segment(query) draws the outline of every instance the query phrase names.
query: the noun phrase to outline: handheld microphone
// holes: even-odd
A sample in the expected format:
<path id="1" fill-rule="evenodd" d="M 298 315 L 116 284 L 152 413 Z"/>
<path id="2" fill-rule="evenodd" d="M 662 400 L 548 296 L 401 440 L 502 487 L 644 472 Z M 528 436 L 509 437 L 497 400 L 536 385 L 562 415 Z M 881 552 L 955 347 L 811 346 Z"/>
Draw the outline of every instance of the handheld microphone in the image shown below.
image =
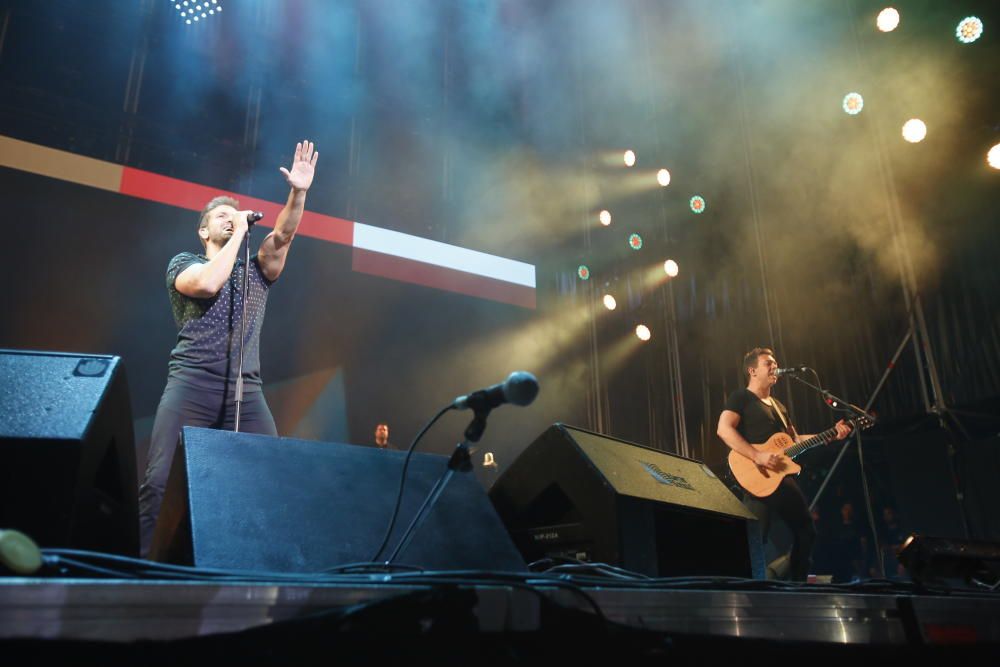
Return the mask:
<path id="1" fill-rule="evenodd" d="M 248 213 L 247 219 L 248 227 L 253 225 L 264 217 L 264 213 L 257 211 Z"/>
<path id="2" fill-rule="evenodd" d="M 805 372 L 809 369 L 805 366 L 800 366 L 796 367 L 779 368 L 775 370 L 775 376 L 778 377 L 788 374 L 796 374 Z"/>
<path id="3" fill-rule="evenodd" d="M 533 374 L 523 371 L 515 371 L 503 382 L 491 386 L 457 398 L 453 402 L 453 408 L 459 410 L 467 409 L 480 410 L 489 410 L 506 403 L 522 406 L 526 406 L 533 402 L 539 391 L 539 383 Z"/>

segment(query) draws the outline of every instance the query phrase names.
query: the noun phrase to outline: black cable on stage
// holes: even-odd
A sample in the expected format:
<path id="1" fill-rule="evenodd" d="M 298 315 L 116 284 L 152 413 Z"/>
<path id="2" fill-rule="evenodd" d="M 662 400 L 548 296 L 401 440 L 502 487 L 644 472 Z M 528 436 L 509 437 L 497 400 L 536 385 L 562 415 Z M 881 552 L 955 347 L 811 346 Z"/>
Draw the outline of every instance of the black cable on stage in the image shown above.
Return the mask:
<path id="1" fill-rule="evenodd" d="M 955 591 L 946 587 L 929 588 L 925 585 L 883 579 L 841 584 L 810 584 L 731 577 L 696 576 L 655 578 L 604 563 L 574 563 L 572 559 L 555 566 L 551 572 L 423 571 L 413 566 L 399 566 L 402 572 L 379 571 L 333 574 L 217 570 L 159 563 L 110 554 L 64 549 L 44 549 L 44 565 L 63 574 L 76 572 L 87 575 L 136 581 L 152 577 L 172 581 L 209 582 L 217 584 L 356 585 L 436 586 L 441 585 L 477 586 L 511 586 L 539 593 L 538 588 L 566 589 L 584 598 L 601 616 L 600 606 L 588 592 L 588 588 L 603 589 L 659 591 L 695 590 L 708 591 L 762 591 L 800 593 L 863 593 L 892 595 L 925 593 L 946 595 Z M 997 592 L 981 582 L 982 590 L 962 590 L 963 594 L 975 597 L 995 597 Z M 341 565 L 346 569 L 374 567 L 373 562 Z"/>
<path id="2" fill-rule="evenodd" d="M 454 408 L 454 404 L 449 404 L 443 408 L 420 430 L 411 443 L 407 451 L 402 468 L 397 496 L 394 508 L 384 537 L 378 549 L 371 558 L 372 563 L 376 563 L 378 558 L 385 549 L 390 538 L 398 516 L 402 501 L 405 484 L 407 469 L 413 453 L 418 443 L 424 435 L 436 421 L 448 411 Z"/>

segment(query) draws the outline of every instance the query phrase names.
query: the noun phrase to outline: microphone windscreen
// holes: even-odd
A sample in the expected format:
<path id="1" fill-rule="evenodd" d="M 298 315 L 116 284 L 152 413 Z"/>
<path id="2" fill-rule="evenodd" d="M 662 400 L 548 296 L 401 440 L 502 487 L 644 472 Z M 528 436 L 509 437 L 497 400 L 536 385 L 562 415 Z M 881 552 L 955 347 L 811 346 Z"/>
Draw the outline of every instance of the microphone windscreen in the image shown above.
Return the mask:
<path id="1" fill-rule="evenodd" d="M 514 371 L 504 383 L 503 388 L 505 397 L 508 402 L 515 405 L 524 406 L 528 405 L 533 402 L 539 391 L 539 385 L 538 381 L 533 374 L 523 371 Z"/>

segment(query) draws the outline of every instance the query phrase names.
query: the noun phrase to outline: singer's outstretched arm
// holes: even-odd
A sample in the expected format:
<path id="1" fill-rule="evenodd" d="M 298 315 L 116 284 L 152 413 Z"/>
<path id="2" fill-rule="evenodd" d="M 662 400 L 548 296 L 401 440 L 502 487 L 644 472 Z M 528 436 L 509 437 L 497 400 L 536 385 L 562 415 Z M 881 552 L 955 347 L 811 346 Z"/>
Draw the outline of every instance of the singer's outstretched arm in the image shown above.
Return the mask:
<path id="1" fill-rule="evenodd" d="M 305 140 L 297 144 L 290 171 L 282 166 L 280 170 L 291 188 L 286 205 L 278 215 L 273 231 L 267 235 L 261 244 L 258 254 L 258 259 L 262 272 L 269 281 L 277 280 L 283 270 L 290 244 L 296 232 L 302 216 L 307 192 L 312 183 L 318 155 L 312 142 Z"/>

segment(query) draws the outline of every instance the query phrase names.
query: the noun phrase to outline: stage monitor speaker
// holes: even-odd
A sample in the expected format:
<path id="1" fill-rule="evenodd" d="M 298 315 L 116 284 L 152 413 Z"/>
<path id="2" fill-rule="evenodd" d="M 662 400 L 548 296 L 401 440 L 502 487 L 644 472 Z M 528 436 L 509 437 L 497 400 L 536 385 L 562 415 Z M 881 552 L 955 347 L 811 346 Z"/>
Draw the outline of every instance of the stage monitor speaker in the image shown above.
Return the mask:
<path id="1" fill-rule="evenodd" d="M 150 554 L 154 560 L 212 568 L 282 572 L 319 572 L 335 566 L 367 561 L 382 542 L 396 499 L 405 452 L 357 446 L 185 427 L 170 471 Z M 525 565 L 477 480 L 471 474 L 455 473 L 417 533 L 395 562 L 436 570 L 526 571 Z M 416 452 L 409 464 L 401 511 L 383 558 L 391 553 L 430 489 L 445 470 L 448 457 Z"/>
<path id="2" fill-rule="evenodd" d="M 49 352 L 0 350 L 0 528 L 15 528 L 27 534 L 41 546 L 94 550 L 133 556 L 138 555 L 137 492 L 133 427 L 125 369 L 120 357 Z"/>
<path id="3" fill-rule="evenodd" d="M 530 562 L 547 557 L 569 557 L 586 561 L 607 563 L 652 576 L 712 575 L 764 578 L 764 559 L 758 520 L 703 463 L 557 423 L 541 434 L 500 476 L 490 491 L 490 498 L 525 560 Z"/>

